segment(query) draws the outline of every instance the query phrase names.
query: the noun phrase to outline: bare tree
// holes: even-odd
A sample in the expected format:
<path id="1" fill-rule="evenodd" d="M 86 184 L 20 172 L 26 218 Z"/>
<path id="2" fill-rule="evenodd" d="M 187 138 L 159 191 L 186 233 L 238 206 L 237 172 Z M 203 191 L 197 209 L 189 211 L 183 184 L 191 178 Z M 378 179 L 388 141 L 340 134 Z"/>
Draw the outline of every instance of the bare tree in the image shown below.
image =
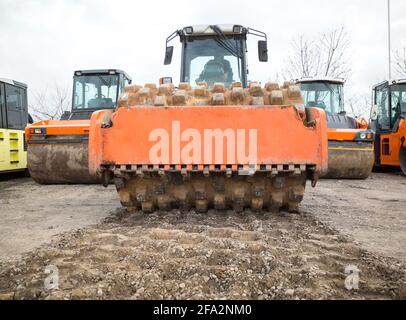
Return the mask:
<path id="1" fill-rule="evenodd" d="M 359 94 L 357 95 L 353 95 L 347 98 L 345 102 L 346 106 L 346 110 L 350 116 L 356 117 L 356 118 L 360 117 L 364 117 L 365 119 L 369 119 L 370 117 L 371 107 L 372 103 L 371 100 L 371 96 L 368 94 Z"/>
<path id="2" fill-rule="evenodd" d="M 307 39 L 302 35 L 292 40 L 292 52 L 288 57 L 286 63 L 287 66 L 284 71 L 284 75 L 285 79 L 294 79 L 300 77 L 310 77 L 318 73 L 320 66 L 320 56 L 317 51 L 317 48 L 314 42 Z"/>
<path id="3" fill-rule="evenodd" d="M 406 47 L 402 48 L 404 49 L 395 52 L 395 65 L 396 71 L 399 75 L 401 77 L 406 77 Z"/>
<path id="4" fill-rule="evenodd" d="M 290 54 L 285 63 L 284 76 L 291 79 L 296 79 L 306 77 L 322 76 L 336 78 L 348 79 L 351 73 L 351 61 L 349 36 L 344 27 L 340 27 L 320 34 L 314 39 L 307 39 L 302 34 L 292 41 L 292 46 Z"/>
<path id="5" fill-rule="evenodd" d="M 65 111 L 70 110 L 71 106 L 71 99 L 69 89 L 60 85 L 55 82 L 52 92 L 47 89 L 41 92 L 33 93 L 33 101 L 30 105 L 30 109 L 31 113 L 34 118 L 39 120 L 46 119 L 59 119 Z"/>

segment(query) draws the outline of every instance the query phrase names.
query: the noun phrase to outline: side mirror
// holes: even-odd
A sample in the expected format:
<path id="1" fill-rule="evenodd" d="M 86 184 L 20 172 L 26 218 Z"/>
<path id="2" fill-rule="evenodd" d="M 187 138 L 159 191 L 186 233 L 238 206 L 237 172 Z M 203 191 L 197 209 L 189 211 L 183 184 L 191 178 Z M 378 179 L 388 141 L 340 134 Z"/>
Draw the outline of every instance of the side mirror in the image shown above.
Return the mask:
<path id="1" fill-rule="evenodd" d="M 168 46 L 170 47 L 166 47 L 166 48 L 165 56 L 164 65 L 168 65 L 171 64 L 174 48 L 173 46 Z"/>
<path id="2" fill-rule="evenodd" d="M 372 121 L 376 121 L 378 117 L 378 110 L 377 105 L 373 105 L 371 109 L 370 120 Z"/>
<path id="3" fill-rule="evenodd" d="M 260 40 L 262 41 L 258 41 L 258 53 L 259 61 L 262 62 L 267 62 L 268 60 L 268 54 L 267 41 L 266 41 Z"/>

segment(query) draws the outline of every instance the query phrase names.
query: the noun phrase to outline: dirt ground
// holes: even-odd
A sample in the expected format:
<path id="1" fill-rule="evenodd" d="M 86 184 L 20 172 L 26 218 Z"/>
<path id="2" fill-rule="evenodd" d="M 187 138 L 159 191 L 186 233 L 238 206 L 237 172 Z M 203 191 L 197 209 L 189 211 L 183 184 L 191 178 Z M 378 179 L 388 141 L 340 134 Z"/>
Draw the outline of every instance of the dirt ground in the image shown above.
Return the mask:
<path id="1" fill-rule="evenodd" d="M 241 214 L 210 211 L 206 216 L 192 211 L 184 215 L 175 210 L 168 213 L 159 212 L 149 215 L 138 213 L 129 214 L 120 208 L 114 187 L 106 189 L 99 186 L 40 186 L 28 179 L 0 181 L 0 299 L 78 299 L 86 298 L 109 299 L 383 299 L 406 299 L 406 178 L 395 174 L 374 174 L 366 181 L 342 181 L 322 180 L 315 190 L 308 187 L 300 215 L 245 212 Z M 59 289 L 47 290 L 43 281 L 49 276 L 43 271 L 51 265 L 58 267 Z M 346 268 L 359 271 L 359 289 L 350 291 L 344 287 L 347 279 Z"/>
<path id="2" fill-rule="evenodd" d="M 6 180 L 0 180 L 0 260 L 17 258 L 23 253 L 31 250 L 45 243 L 49 243 L 54 235 L 101 222 L 112 211 L 120 205 L 116 198 L 116 192 L 113 186 L 107 189 L 101 186 L 42 186 L 37 184 L 30 178 Z"/>
<path id="3" fill-rule="evenodd" d="M 406 177 L 399 174 L 389 173 L 375 173 L 367 180 L 321 180 L 315 189 L 308 188 L 302 208 L 304 212 L 311 213 L 320 221 L 332 227 L 350 239 L 361 244 L 363 248 L 382 255 L 399 259 L 406 263 Z"/>

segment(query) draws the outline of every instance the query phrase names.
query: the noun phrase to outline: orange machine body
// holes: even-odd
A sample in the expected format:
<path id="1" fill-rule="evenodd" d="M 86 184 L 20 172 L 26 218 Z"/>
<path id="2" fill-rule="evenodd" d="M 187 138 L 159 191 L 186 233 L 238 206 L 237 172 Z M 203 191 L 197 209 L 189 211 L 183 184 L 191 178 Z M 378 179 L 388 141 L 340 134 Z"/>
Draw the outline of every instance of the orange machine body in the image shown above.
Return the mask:
<path id="1" fill-rule="evenodd" d="M 380 165 L 389 166 L 394 166 L 398 167 L 401 165 L 400 160 L 400 153 L 402 149 L 406 147 L 405 139 L 406 135 L 406 119 L 400 119 L 398 130 L 396 132 L 382 133 L 380 136 Z"/>
<path id="2" fill-rule="evenodd" d="M 72 135 L 89 135 L 89 130 L 90 120 L 42 120 L 29 125 L 26 127 L 25 132 L 26 140 L 29 141 L 32 137 L 37 136 L 49 136 Z M 36 134 L 36 129 L 44 129 L 41 131 L 38 130 Z"/>
<path id="3" fill-rule="evenodd" d="M 366 140 L 371 141 L 371 146 L 374 136 L 372 131 L 368 130 L 368 125 L 369 127 L 368 121 L 363 118 L 358 118 L 360 119 L 356 119 L 356 124 L 357 128 L 347 128 L 343 129 L 329 128 L 327 129 L 328 137 L 328 141 L 345 141 L 350 142 L 355 141 L 360 133 L 366 133 Z"/>
<path id="4" fill-rule="evenodd" d="M 356 138 L 358 133 L 366 131 L 362 129 L 335 129 L 329 128 L 327 129 L 328 139 L 330 141 L 354 141 Z M 370 135 L 368 139 L 373 139 L 373 134 L 371 133 L 366 133 Z M 371 142 L 371 146 L 372 148 L 372 144 Z"/>
<path id="5" fill-rule="evenodd" d="M 288 107 L 266 106 L 261 107 L 249 106 L 230 106 L 203 106 L 155 107 L 143 106 L 118 109 L 116 112 L 100 111 L 93 114 L 91 121 L 89 143 L 89 167 L 91 172 L 99 171 L 105 166 L 129 166 L 133 165 L 146 166 L 165 166 L 200 165 L 221 166 L 216 169 L 222 170 L 227 166 L 252 165 L 248 160 L 244 162 L 238 161 L 236 156 L 230 156 L 227 149 L 229 145 L 227 139 L 223 139 L 223 152 L 221 163 L 216 158 L 214 147 L 211 151 L 204 148 L 205 130 L 214 130 L 219 129 L 223 132 L 235 132 L 234 140 L 239 134 L 244 137 L 246 146 L 245 151 L 252 147 L 256 148 L 256 161 L 258 166 L 272 165 L 277 166 L 293 165 L 300 166 L 314 166 L 316 172 L 321 173 L 327 171 L 327 143 L 326 120 L 324 112 L 315 108 L 311 110 L 315 120 L 315 125 L 311 127 L 306 127 L 301 116 L 295 107 Z M 151 150 L 157 143 L 152 134 L 156 129 L 165 134 L 170 154 L 165 161 L 151 161 Z M 201 157 L 192 157 L 193 161 L 185 163 L 182 156 L 186 151 L 191 153 L 200 151 Z M 256 142 L 249 141 L 249 131 L 256 133 Z M 242 142 L 241 139 L 232 141 L 236 151 Z M 109 128 L 105 126 L 110 120 L 112 124 Z M 257 145 L 249 146 L 250 142 Z M 206 157 L 209 152 L 212 156 Z"/>

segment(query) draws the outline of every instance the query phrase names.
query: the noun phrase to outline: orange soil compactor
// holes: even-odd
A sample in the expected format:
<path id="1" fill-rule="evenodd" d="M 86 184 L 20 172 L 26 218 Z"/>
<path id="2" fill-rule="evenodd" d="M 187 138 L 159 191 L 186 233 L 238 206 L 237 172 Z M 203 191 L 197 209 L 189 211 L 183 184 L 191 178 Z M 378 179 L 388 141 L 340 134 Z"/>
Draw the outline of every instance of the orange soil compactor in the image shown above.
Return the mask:
<path id="1" fill-rule="evenodd" d="M 296 212 L 303 197 L 307 178 L 315 185 L 320 174 L 327 170 L 327 138 L 325 113 L 321 109 L 313 108 L 304 109 L 299 87 L 287 83 L 281 88 L 277 83 L 268 83 L 264 87 L 255 82 L 247 83 L 246 43 L 247 33 L 264 37 L 258 44 L 260 61 L 267 61 L 266 34 L 237 25 L 204 25 L 187 27 L 174 33 L 167 42 L 179 35 L 182 45 L 182 57 L 181 84 L 176 88 L 170 82 L 158 88 L 152 84 L 141 87 L 135 85 L 127 87 L 119 102 L 116 110 L 97 111 L 92 115 L 89 136 L 89 162 L 90 174 L 101 177 L 105 185 L 114 180 L 122 205 L 131 210 L 141 209 L 145 212 L 175 208 L 187 210 L 193 207 L 199 212 L 205 212 L 212 208 L 219 210 L 232 209 L 239 213 L 247 207 L 257 211 L 266 208 L 275 211 L 285 208 L 291 212 Z M 169 64 L 172 58 L 173 48 L 167 46 L 165 63 Z"/>

